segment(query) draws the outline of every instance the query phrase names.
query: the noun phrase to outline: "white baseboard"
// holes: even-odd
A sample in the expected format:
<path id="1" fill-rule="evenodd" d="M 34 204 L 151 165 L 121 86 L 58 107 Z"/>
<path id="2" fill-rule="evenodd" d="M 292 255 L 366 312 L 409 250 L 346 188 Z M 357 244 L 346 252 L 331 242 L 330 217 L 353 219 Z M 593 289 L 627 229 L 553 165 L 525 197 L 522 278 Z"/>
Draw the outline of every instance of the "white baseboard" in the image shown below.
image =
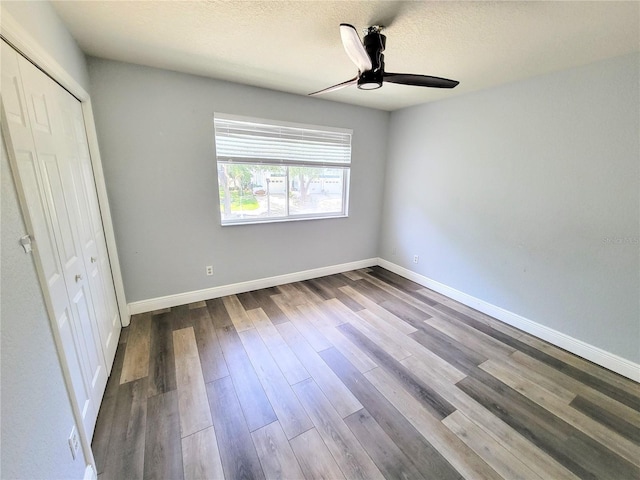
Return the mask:
<path id="1" fill-rule="evenodd" d="M 378 259 L 378 265 L 386 269 L 457 301 L 544 340 L 550 343 L 635 381 L 640 382 L 640 365 L 558 331 L 455 289 L 383 259 Z"/>
<path id="2" fill-rule="evenodd" d="M 378 265 L 378 258 L 371 258 L 358 261 L 313 269 L 277 276 L 265 278 L 182 293 L 129 303 L 128 306 L 130 315 L 148 312 L 170 307 L 192 303 L 214 298 L 246 292 L 320 277 Z"/>
<path id="3" fill-rule="evenodd" d="M 517 314 L 455 289 L 381 258 L 372 258 L 363 260 L 276 276 L 150 299 L 128 303 L 129 314 L 132 315 L 239 293 L 315 278 L 378 265 L 406 278 L 528 333 L 635 381 L 640 382 L 640 365 Z"/>

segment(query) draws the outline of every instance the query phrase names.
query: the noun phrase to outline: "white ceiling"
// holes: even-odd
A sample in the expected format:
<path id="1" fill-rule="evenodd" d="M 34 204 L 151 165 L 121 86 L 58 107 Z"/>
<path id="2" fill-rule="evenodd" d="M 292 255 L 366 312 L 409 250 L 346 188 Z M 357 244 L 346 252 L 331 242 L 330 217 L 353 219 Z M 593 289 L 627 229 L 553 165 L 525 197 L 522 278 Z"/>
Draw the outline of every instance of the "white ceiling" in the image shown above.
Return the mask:
<path id="1" fill-rule="evenodd" d="M 390 110 L 449 97 L 640 50 L 640 2 L 585 2 L 563 1 L 475 2 L 435 1 L 413 2 L 369 1 L 113 1 L 53 1 L 54 7 L 83 50 L 90 55 L 195 74 L 303 95 L 351 78 L 357 73 L 343 49 L 339 32 L 340 22 L 352 23 L 360 31 L 372 24 L 387 25 L 386 71 L 432 75 L 455 79 L 462 83 L 452 91 L 388 84 L 376 91 L 361 91 L 353 87 L 324 95 L 325 99 Z"/>

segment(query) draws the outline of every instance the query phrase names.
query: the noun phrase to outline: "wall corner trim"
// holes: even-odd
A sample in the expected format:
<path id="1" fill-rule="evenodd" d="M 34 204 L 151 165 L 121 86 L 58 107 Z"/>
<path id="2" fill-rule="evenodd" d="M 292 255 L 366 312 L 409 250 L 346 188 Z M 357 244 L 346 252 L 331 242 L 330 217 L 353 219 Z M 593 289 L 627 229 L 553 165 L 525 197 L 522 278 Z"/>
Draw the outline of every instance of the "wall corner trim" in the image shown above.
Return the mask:
<path id="1" fill-rule="evenodd" d="M 378 265 L 386 269 L 477 310 L 493 317 L 507 324 L 524 331 L 563 349 L 637 382 L 640 382 L 640 365 L 597 347 L 507 310 L 460 291 L 381 258 L 378 261 Z"/>
<path id="2" fill-rule="evenodd" d="M 220 286 L 194 291 L 181 293 L 128 303 L 130 315 L 149 312 L 165 308 L 192 303 L 214 298 L 241 293 L 264 288 L 331 275 L 344 272 L 378 265 L 378 258 L 371 258 L 362 260 L 281 275 Z"/>

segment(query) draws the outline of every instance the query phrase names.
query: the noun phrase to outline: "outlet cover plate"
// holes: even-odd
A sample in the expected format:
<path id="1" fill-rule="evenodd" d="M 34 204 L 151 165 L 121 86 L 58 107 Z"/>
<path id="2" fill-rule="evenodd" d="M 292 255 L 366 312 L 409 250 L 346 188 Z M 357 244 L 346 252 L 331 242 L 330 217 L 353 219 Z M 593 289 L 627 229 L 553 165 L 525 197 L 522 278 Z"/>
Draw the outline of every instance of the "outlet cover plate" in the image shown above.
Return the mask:
<path id="1" fill-rule="evenodd" d="M 74 424 L 68 440 L 69 446 L 71 451 L 72 457 L 75 460 L 78 454 L 80 446 L 78 432 Z"/>

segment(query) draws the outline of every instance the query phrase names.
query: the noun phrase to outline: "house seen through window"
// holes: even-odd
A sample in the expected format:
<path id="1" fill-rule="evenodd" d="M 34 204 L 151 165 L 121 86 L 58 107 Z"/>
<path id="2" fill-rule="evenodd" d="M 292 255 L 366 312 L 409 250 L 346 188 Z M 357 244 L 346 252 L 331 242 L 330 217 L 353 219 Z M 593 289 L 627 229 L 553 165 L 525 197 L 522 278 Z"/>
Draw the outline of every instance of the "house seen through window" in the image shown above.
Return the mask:
<path id="1" fill-rule="evenodd" d="M 351 130 L 280 122 L 215 113 L 214 119 L 217 166 L 221 219 L 223 225 L 249 223 L 341 217 L 348 215 L 348 197 L 351 156 Z"/>

